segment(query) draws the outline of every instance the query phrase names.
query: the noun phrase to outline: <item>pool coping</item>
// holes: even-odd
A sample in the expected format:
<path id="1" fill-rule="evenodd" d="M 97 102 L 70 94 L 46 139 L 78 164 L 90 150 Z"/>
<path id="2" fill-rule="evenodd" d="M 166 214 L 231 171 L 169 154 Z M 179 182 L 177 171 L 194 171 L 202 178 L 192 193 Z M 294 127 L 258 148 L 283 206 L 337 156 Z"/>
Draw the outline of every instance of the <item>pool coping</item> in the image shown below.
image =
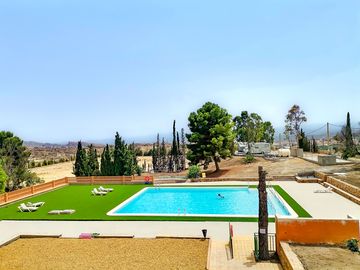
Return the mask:
<path id="1" fill-rule="evenodd" d="M 210 214 L 187 214 L 185 209 L 184 212 L 176 214 L 173 213 L 169 214 L 161 214 L 155 213 L 157 214 L 147 213 L 128 213 L 120 214 L 114 213 L 149 189 L 157 189 L 163 187 L 146 187 L 144 188 L 122 202 L 114 208 L 107 212 L 106 215 L 119 217 L 124 216 L 132 216 L 163 217 L 212 217 L 227 218 L 225 217 L 232 218 L 258 218 L 258 215 L 232 215 Z M 277 214 L 273 215 L 268 215 L 268 218 L 275 218 L 275 216 L 281 217 L 292 218 L 297 218 L 298 216 L 296 212 L 292 208 L 273 187 L 267 187 L 268 190 L 272 189 L 273 190 L 272 194 L 282 203 L 290 215 L 285 215 L 287 216 Z M 164 188 L 212 188 L 214 189 L 222 187 L 223 188 L 234 188 L 234 187 L 219 186 L 213 187 L 174 187 L 164 186 Z M 236 188 L 242 188 L 247 189 L 250 187 L 244 186 L 238 186 Z"/>

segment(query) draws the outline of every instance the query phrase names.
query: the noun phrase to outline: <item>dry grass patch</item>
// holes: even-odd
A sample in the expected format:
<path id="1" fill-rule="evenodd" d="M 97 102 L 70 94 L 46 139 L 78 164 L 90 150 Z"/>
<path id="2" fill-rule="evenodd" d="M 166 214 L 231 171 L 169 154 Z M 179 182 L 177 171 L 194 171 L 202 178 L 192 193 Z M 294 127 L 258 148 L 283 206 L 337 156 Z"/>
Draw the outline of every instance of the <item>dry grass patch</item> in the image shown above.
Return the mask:
<path id="1" fill-rule="evenodd" d="M 291 248 L 296 253 L 303 265 L 305 269 L 310 270 L 338 269 L 356 270 L 360 269 L 360 255 L 343 248 L 334 246 L 312 246 L 292 245 Z"/>
<path id="2" fill-rule="evenodd" d="M 16 269 L 86 269 L 175 269 L 205 269 L 207 260 L 208 246 L 208 241 L 188 239 L 120 239 L 116 238 L 108 239 L 70 239 L 36 238 L 34 239 L 20 239 L 6 246 L 0 248 L 0 269 L 5 269 L 9 270 Z"/>

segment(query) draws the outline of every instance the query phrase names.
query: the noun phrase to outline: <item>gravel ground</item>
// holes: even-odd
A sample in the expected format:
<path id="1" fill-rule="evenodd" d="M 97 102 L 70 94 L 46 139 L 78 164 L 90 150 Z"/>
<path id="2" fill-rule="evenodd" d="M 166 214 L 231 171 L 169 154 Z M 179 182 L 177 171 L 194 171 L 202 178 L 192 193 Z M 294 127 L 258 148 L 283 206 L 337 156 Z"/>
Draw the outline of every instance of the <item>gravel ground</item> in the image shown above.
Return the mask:
<path id="1" fill-rule="evenodd" d="M 0 270 L 27 269 L 27 270 L 38 269 L 117 269 L 121 270 L 126 269 L 180 269 L 197 270 L 206 268 L 208 249 L 208 241 L 188 239 L 95 239 L 89 240 L 46 238 L 35 238 L 31 239 L 20 239 L 6 246 L 0 248 Z"/>
<path id="2" fill-rule="evenodd" d="M 328 270 L 337 269 L 356 270 L 360 269 L 360 254 L 352 252 L 346 249 L 338 247 L 322 246 L 310 246 L 292 245 L 291 248 L 297 255 L 304 266 L 305 269 L 310 270 Z"/>

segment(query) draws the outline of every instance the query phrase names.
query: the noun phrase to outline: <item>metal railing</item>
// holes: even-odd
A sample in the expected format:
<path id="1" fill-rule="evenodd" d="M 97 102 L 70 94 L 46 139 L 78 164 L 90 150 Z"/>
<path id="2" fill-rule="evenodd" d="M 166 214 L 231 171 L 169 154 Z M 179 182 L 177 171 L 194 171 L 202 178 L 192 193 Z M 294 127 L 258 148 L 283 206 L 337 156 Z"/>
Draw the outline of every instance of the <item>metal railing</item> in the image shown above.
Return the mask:
<path id="1" fill-rule="evenodd" d="M 270 233 L 268 233 L 268 247 L 269 255 L 272 256 L 276 253 L 276 234 Z M 254 233 L 254 254 L 257 261 L 259 257 L 259 237 L 258 233 Z"/>

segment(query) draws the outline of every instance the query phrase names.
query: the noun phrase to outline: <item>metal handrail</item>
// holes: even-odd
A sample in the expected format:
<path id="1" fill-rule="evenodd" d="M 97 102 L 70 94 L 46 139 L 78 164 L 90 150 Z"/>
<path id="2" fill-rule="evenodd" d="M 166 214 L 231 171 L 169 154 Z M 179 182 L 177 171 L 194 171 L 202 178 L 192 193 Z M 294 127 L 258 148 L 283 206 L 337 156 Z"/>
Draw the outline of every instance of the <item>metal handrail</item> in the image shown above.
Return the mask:
<path id="1" fill-rule="evenodd" d="M 273 255 L 275 252 L 276 254 L 276 234 L 272 233 L 268 233 L 268 250 L 270 254 L 271 255 Z M 254 233 L 254 254 L 257 261 L 259 257 L 259 237 L 258 233 Z"/>

